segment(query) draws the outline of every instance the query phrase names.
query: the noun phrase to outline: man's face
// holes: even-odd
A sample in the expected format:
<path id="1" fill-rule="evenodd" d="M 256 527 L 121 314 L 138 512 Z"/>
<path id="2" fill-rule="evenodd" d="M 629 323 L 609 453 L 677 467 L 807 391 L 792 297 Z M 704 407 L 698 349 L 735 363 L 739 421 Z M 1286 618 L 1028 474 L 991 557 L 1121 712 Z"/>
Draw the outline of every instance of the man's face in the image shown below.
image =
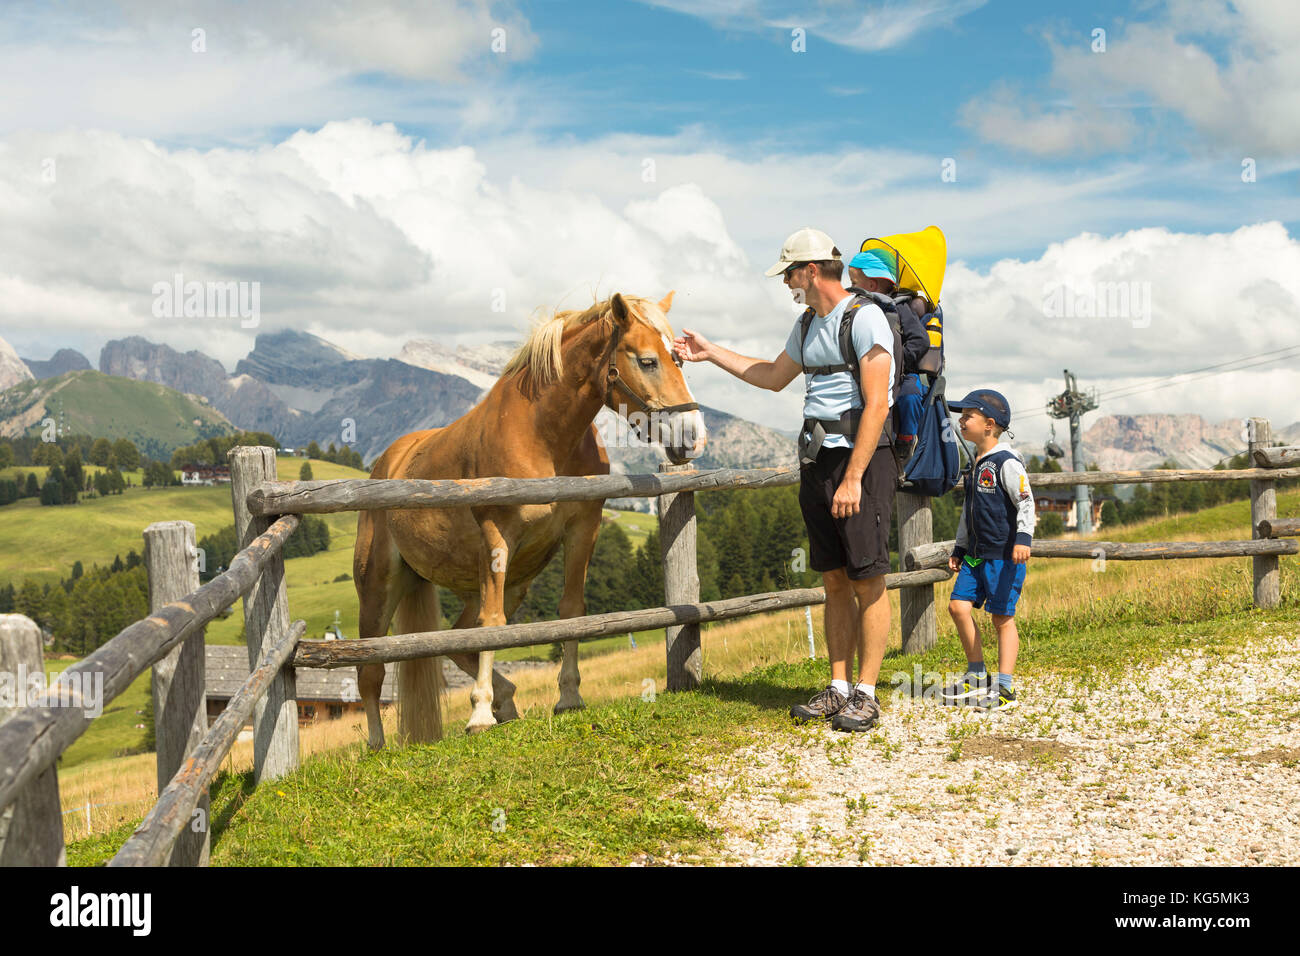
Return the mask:
<path id="1" fill-rule="evenodd" d="M 814 270 L 811 263 L 797 263 L 786 269 L 784 276 L 784 281 L 791 290 L 793 299 L 800 304 L 807 302 L 807 293 L 811 286 Z"/>

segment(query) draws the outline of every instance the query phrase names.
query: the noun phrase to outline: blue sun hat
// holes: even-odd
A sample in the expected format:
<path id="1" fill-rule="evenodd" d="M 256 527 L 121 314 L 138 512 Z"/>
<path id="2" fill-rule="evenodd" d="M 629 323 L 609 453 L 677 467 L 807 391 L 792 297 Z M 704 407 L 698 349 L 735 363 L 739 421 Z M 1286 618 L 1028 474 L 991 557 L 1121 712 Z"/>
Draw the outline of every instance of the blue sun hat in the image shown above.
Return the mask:
<path id="1" fill-rule="evenodd" d="M 867 277 L 887 279 L 896 283 L 896 260 L 893 254 L 885 250 L 874 249 L 857 253 L 848 263 L 849 267 L 861 270 Z"/>

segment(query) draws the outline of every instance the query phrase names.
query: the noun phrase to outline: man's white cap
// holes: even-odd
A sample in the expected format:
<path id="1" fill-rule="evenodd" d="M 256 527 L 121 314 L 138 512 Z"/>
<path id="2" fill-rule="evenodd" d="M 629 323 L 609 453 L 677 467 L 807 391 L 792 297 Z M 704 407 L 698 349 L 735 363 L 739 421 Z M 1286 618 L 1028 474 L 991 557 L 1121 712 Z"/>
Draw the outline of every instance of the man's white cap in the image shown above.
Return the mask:
<path id="1" fill-rule="evenodd" d="M 765 275 L 769 277 L 778 276 L 795 263 L 840 259 L 834 243 L 826 233 L 806 226 L 790 235 L 782 247 L 780 261 L 766 271 Z"/>

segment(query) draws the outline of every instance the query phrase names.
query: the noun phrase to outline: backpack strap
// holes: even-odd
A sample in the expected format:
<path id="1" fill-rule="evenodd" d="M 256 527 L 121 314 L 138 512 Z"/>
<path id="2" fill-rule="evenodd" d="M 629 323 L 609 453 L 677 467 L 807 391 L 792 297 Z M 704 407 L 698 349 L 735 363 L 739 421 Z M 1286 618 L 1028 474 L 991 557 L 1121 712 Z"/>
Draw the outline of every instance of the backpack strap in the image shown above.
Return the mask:
<path id="1" fill-rule="evenodd" d="M 893 358 L 894 374 L 891 386 L 891 408 L 886 417 L 879 445 L 888 444 L 893 450 L 897 431 L 894 419 L 898 410 L 898 401 L 903 379 L 903 355 L 900 317 L 892 299 L 882 294 L 859 292 L 855 293 L 856 299 L 845 311 L 841 324 L 839 337 L 841 353 L 847 363 L 851 363 L 850 370 L 865 406 L 865 396 L 861 391 L 860 370 L 852 343 L 852 322 L 858 310 L 867 303 L 876 304 L 884 313 L 892 335 L 891 349 Z M 896 464 L 898 459 L 894 448 Z"/>
<path id="2" fill-rule="evenodd" d="M 855 289 L 851 291 L 855 299 L 844 310 L 838 332 L 838 341 L 843 362 L 838 364 L 810 367 L 804 364 L 804 347 L 815 312 L 810 306 L 801 317 L 800 367 L 806 374 L 819 375 L 849 372 L 865 407 L 865 397 L 862 393 L 860 365 L 852 343 L 852 326 L 858 310 L 869 302 L 880 307 L 885 314 L 892 333 L 891 347 L 894 360 L 894 379 L 891 385 L 893 402 L 885 421 L 878 447 L 888 445 L 893 453 L 898 474 L 902 476 L 902 465 L 894 446 L 896 427 L 893 420 L 898 410 L 897 402 L 902 380 L 902 342 L 899 318 L 892 301 L 888 297 Z M 851 439 L 856 436 L 863 408 L 854 408 L 845 412 L 839 420 L 820 420 L 827 433 L 847 435 Z"/>
<path id="3" fill-rule="evenodd" d="M 853 373 L 856 381 L 857 375 L 856 366 L 844 363 L 811 367 L 804 364 L 804 349 L 814 316 L 814 310 L 810 305 L 801 316 L 800 359 L 800 368 L 805 374 L 816 375 L 824 375 L 848 372 Z"/>

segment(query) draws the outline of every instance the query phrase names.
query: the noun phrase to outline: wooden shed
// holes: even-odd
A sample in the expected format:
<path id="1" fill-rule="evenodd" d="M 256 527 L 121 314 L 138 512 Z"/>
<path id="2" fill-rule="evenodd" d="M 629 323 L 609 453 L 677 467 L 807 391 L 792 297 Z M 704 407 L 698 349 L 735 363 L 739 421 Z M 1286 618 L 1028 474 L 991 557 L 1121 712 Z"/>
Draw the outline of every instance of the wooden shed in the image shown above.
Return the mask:
<path id="1" fill-rule="evenodd" d="M 299 724 L 309 723 L 316 720 L 337 718 L 349 713 L 363 711 L 357 681 L 357 671 L 354 666 L 334 669 L 300 668 L 295 671 L 296 680 Z M 205 649 L 205 681 L 209 727 L 249 676 L 248 653 L 246 646 L 207 645 Z M 381 706 L 390 705 L 396 701 L 395 666 L 386 666 L 385 678 L 380 697 Z"/>

